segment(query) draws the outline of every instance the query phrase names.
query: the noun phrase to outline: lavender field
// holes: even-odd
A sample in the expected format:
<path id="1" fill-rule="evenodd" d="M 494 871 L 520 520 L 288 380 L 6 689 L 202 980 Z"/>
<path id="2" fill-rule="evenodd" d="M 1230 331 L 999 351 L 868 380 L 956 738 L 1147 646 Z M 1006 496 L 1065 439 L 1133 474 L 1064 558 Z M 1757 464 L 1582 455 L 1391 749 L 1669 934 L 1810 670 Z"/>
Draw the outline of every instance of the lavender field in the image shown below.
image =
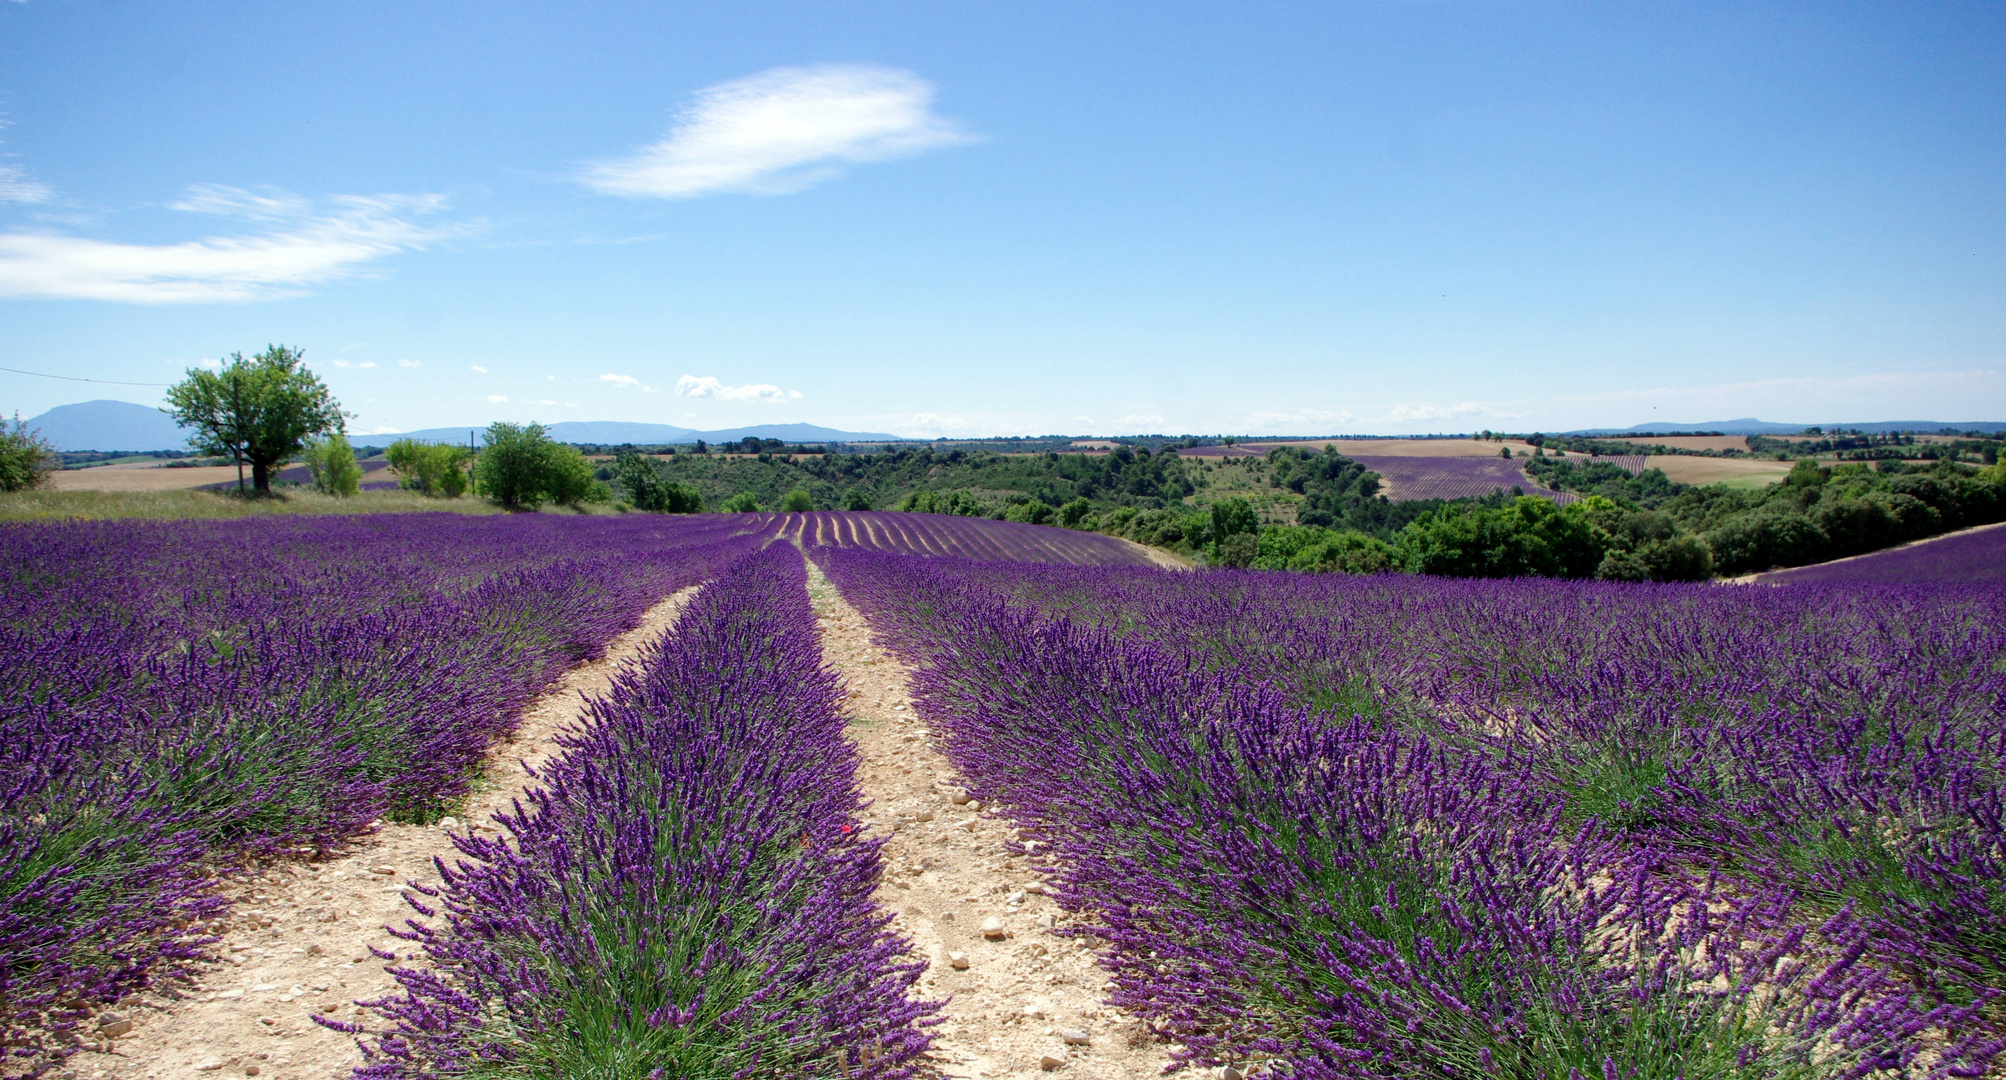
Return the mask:
<path id="1" fill-rule="evenodd" d="M 0 680 L 0 989 L 9 1076 L 62 1069 L 88 1020 L 129 991 L 200 978 L 226 904 L 217 884 L 246 868 L 350 849 L 381 819 L 429 821 L 453 811 L 530 698 L 673 592 L 701 585 L 670 631 L 629 660 L 494 831 L 454 828 L 439 888 L 413 886 L 396 991 L 353 1019 L 318 1018 L 368 1050 L 358 1077 L 921 1077 L 951 1004 L 919 993 L 924 962 L 892 927 L 838 674 L 825 664 L 808 596 L 805 551 L 915 676 L 915 705 L 968 795 L 1004 817 L 1112 982 L 1111 1002 L 1190 1067 L 1231 1066 L 1269 1077 L 1824 1078 L 1984 1076 L 2006 1046 L 2006 592 L 1996 585 L 1796 584 L 1783 588 L 1157 570 L 1108 537 L 1033 526 L 920 514 L 632 515 L 616 518 L 435 515 L 6 527 Z"/>
<path id="2" fill-rule="evenodd" d="M 808 546 L 823 546 L 906 554 L 953 556 L 973 561 L 1090 566 L 1147 566 L 1153 563 L 1142 546 L 1105 535 L 1021 523 L 935 514 L 865 512 L 813 512 L 773 515 L 772 534 Z"/>
<path id="3" fill-rule="evenodd" d="M 1180 1043 L 1191 1064 L 1263 1064 L 1266 1075 L 1297 1077 L 1456 1075 L 1655 1077 L 1980 1075 L 2000 1052 L 2006 905 L 2001 879 L 2006 600 L 1996 589 L 1897 591 L 1332 578 L 973 566 L 830 549 L 817 557 L 921 674 L 923 710 L 974 787 L 1050 848 L 1066 905 L 1091 914 L 1122 1004 Z"/>
<path id="4" fill-rule="evenodd" d="M 1951 582 L 1996 584 L 2006 582 L 2006 526 L 1984 526 L 1858 557 L 1759 575 L 1758 581 L 1769 584 L 1868 583 L 1896 585 Z"/>
<path id="5" fill-rule="evenodd" d="M 707 578 L 752 544 L 720 520 L 413 517 L 270 519 L 165 524 L 121 522 L 0 528 L 0 797 L 0 1034 L 17 1064 L 75 1045 L 74 1026 L 98 1005 L 172 975 L 203 954 L 207 921 L 220 915 L 216 876 L 245 859 L 300 857 L 342 846 L 383 816 L 428 821 L 456 800 L 490 744 L 509 730 L 518 709 L 563 668 L 592 655 L 658 598 Z"/>
<path id="6" fill-rule="evenodd" d="M 1501 458 L 1471 457 L 1354 456 L 1353 460 L 1381 476 L 1389 488 L 1388 497 L 1398 501 L 1449 499 L 1484 496 L 1503 490 L 1508 494 L 1518 487 L 1526 494 L 1555 498 L 1560 494 L 1548 491 L 1529 478 L 1516 462 Z"/>

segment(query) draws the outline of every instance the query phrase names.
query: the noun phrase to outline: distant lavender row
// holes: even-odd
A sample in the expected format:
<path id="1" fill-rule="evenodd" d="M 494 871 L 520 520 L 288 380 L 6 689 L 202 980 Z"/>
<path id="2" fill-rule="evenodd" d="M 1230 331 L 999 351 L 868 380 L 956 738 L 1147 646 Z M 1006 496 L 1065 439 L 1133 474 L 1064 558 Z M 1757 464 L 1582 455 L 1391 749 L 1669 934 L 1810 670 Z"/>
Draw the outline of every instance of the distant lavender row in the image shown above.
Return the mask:
<path id="1" fill-rule="evenodd" d="M 707 577 L 715 565 L 750 545 L 726 521 L 635 518 L 602 521 L 416 516 L 0 526 L 0 895 L 0 1021 L 15 1065 L 33 1070 L 89 1002 L 113 999 L 195 954 L 216 904 L 208 855 L 321 849 L 347 841 L 381 815 L 428 820 L 463 792 L 486 748 L 512 726 L 517 709 L 566 666 L 593 655 L 663 595 Z"/>
<path id="2" fill-rule="evenodd" d="M 769 533 L 811 546 L 824 545 L 854 549 L 913 554 L 954 556 L 977 561 L 1028 564 L 1042 563 L 1087 566 L 1152 565 L 1148 555 L 1138 545 L 1103 534 L 982 518 L 927 514 L 872 512 L 814 512 L 767 516 Z"/>
<path id="3" fill-rule="evenodd" d="M 869 898 L 880 874 L 880 841 L 861 839 L 855 749 L 844 736 L 838 677 L 822 664 L 799 553 L 778 543 L 727 572 L 697 596 L 670 636 L 648 650 L 592 708 L 592 722 L 542 774 L 528 808 L 497 816 L 507 837 L 457 836 L 463 861 L 442 871 L 444 927 L 418 923 L 403 937 L 424 944 L 431 968 L 392 968 L 406 993 L 378 1004 L 394 1028 L 365 1044 L 373 1062 L 356 1075 L 381 1078 L 468 1074 L 537 1077 L 907 1077 L 930 1042 L 920 1026 L 939 1006 L 909 997 L 920 968 Z"/>
<path id="4" fill-rule="evenodd" d="M 1388 486 L 1388 497 L 1396 501 L 1463 498 L 1485 496 L 1501 490 L 1509 494 L 1517 487 L 1524 493 L 1552 498 L 1559 494 L 1546 490 L 1528 476 L 1517 462 L 1497 457 L 1446 457 L 1356 456 L 1352 459 L 1381 476 Z"/>
<path id="5" fill-rule="evenodd" d="M 1764 584 L 1866 583 L 1898 585 L 1935 583 L 2006 584 L 2006 525 L 1990 525 L 1844 560 L 1763 574 L 1757 579 Z"/>
<path id="6" fill-rule="evenodd" d="M 979 790 L 1052 844 L 1070 906 L 1098 913 L 1121 1000 L 1206 1062 L 1272 1057 L 1282 1076 L 1405 1075 L 1408 1069 L 1512 1075 L 1853 1075 L 1920 1062 L 1938 1074 L 1983 1067 L 2002 1047 L 1990 1012 L 2006 984 L 2001 762 L 2006 760 L 2006 596 L 1997 590 L 1761 590 L 1531 581 L 1495 582 L 961 565 L 833 550 L 819 554 L 834 581 L 922 671 L 921 706 Z"/>

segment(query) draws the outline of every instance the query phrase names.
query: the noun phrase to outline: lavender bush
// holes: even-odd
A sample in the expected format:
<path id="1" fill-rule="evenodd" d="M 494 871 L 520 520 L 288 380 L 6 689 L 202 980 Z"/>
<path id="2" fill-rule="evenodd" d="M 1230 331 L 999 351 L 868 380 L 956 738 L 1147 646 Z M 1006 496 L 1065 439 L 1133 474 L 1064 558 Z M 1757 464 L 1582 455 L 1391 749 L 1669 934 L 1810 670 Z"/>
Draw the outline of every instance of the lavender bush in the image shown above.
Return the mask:
<path id="1" fill-rule="evenodd" d="M 217 905 L 210 876 L 241 856 L 310 852 L 341 844 L 384 815 L 430 821 L 462 794 L 488 745 L 511 729 L 516 711 L 563 668 L 593 654 L 664 594 L 699 580 L 751 543 L 722 524 L 411 515 L 391 518 L 268 519 L 164 524 L 131 522 L 0 526 L 0 776 L 0 1032 L 16 1065 L 33 1072 L 75 1041 L 69 1029 L 87 1010 L 179 967 L 198 952 Z"/>
<path id="2" fill-rule="evenodd" d="M 729 571 L 699 594 L 672 634 L 627 670 L 540 778 L 529 807 L 499 816 L 506 838 L 457 837 L 463 861 L 442 870 L 444 927 L 411 924 L 433 966 L 392 969 L 407 993 L 378 1005 L 395 1027 L 365 1044 L 373 1063 L 358 1076 L 705 1077 L 778 1076 L 909 1077 L 929 1041 L 920 1027 L 938 1006 L 908 997 L 921 968 L 869 899 L 880 873 L 879 841 L 861 838 L 854 747 L 844 738 L 837 676 L 822 665 L 799 553 L 776 544 Z"/>

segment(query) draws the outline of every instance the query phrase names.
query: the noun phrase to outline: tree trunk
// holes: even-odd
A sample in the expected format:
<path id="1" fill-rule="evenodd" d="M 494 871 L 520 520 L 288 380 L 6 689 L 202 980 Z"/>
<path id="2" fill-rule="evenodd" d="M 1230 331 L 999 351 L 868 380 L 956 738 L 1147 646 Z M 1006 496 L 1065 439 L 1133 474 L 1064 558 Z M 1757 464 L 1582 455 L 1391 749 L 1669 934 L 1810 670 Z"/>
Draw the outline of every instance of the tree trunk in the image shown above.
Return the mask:
<path id="1" fill-rule="evenodd" d="M 271 468 L 271 463 L 256 459 L 253 463 L 253 480 L 256 493 L 262 496 L 268 496 L 272 493 L 270 484 Z"/>

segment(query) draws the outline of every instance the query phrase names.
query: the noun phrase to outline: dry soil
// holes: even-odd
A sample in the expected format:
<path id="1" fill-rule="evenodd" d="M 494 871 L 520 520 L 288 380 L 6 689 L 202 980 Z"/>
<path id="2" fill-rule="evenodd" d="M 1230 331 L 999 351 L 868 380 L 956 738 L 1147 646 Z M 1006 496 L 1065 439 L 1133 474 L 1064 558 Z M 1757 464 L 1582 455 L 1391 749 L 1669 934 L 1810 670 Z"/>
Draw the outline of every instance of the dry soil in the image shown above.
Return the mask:
<path id="1" fill-rule="evenodd" d="M 450 832 L 458 823 L 451 818 L 437 827 L 384 823 L 343 855 L 325 861 L 279 863 L 227 889 L 236 900 L 212 959 L 193 984 L 164 988 L 113 1008 L 110 1031 L 127 1022 L 132 1028 L 72 1058 L 63 1072 L 72 1077 L 141 1080 L 252 1076 L 314 1080 L 345 1076 L 362 1058 L 352 1038 L 311 1023 L 311 1013 L 352 1021 L 364 1018 L 356 1002 L 386 996 L 396 986 L 367 945 L 408 958 L 412 947 L 385 932 L 413 915 L 404 898 L 406 881 L 439 884 L 433 857 L 454 858 Z M 606 693 L 622 664 L 668 630 L 695 589 L 691 587 L 649 608 L 639 625 L 614 641 L 599 660 L 574 668 L 526 710 L 516 735 L 491 754 L 486 781 L 469 800 L 465 814 L 475 829 L 492 832 L 491 814 L 506 807 L 530 785 L 522 764 L 537 765 L 556 752 L 555 735 L 581 718 L 586 697 Z"/>
<path id="2" fill-rule="evenodd" d="M 966 798 L 953 765 L 934 747 L 931 733 L 911 707 L 908 669 L 873 643 L 867 623 L 811 565 L 811 587 L 826 659 L 848 682 L 849 731 L 864 757 L 859 778 L 873 826 L 893 832 L 884 850 L 887 871 L 876 897 L 929 966 L 920 986 L 925 997 L 946 1000 L 946 1023 L 935 1029 L 934 1061 L 943 1076 L 959 1078 L 1057 1076 L 1092 1078 L 1150 1077 L 1167 1066 L 1169 1050 L 1138 1022 L 1106 1004 L 1107 980 L 1086 945 L 1052 931 L 1077 924 L 1041 891 L 1038 861 L 1005 821 Z M 983 932 L 991 918 L 1001 923 L 1001 931 Z"/>

